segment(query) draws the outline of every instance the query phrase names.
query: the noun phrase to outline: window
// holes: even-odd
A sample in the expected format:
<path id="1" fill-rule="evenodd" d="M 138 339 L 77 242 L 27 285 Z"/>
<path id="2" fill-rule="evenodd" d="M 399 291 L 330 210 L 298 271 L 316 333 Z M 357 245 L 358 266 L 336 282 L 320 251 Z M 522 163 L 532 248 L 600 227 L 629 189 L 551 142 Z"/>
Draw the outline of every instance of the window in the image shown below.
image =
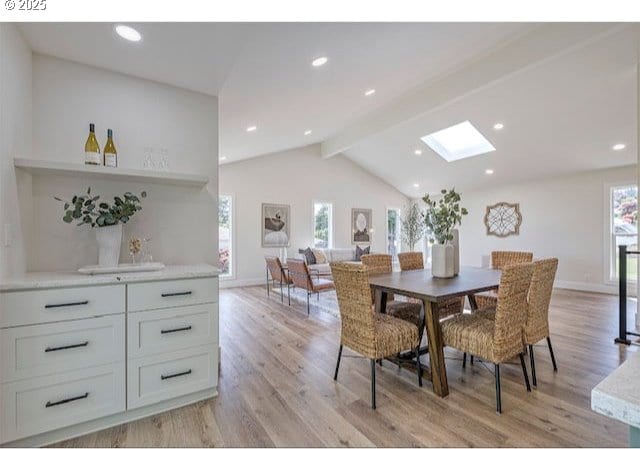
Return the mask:
<path id="1" fill-rule="evenodd" d="M 220 275 L 230 277 L 233 275 L 232 268 L 232 245 L 233 239 L 232 232 L 233 204 L 232 197 L 228 195 L 219 195 L 219 252 L 218 267 L 220 271 Z"/>
<path id="2" fill-rule="evenodd" d="M 400 209 L 387 209 L 387 253 L 392 255 L 394 261 L 397 261 L 397 254 L 400 250 L 401 246 L 400 235 L 401 226 L 400 221 Z"/>
<path id="3" fill-rule="evenodd" d="M 332 248 L 332 203 L 315 202 L 313 211 L 314 211 L 313 221 L 314 231 L 314 247 L 319 248 Z"/>
<path id="4" fill-rule="evenodd" d="M 624 185 L 610 187 L 609 208 L 609 279 L 612 281 L 618 279 L 618 245 L 627 245 L 629 250 L 637 250 L 638 200 L 638 189 L 637 185 Z M 638 260 L 637 256 L 628 256 L 627 263 L 627 279 L 631 282 L 637 281 Z"/>
<path id="5" fill-rule="evenodd" d="M 421 140 L 448 162 L 450 162 L 494 151 L 497 149 L 468 121 L 466 121 L 450 127 L 422 137 Z"/>

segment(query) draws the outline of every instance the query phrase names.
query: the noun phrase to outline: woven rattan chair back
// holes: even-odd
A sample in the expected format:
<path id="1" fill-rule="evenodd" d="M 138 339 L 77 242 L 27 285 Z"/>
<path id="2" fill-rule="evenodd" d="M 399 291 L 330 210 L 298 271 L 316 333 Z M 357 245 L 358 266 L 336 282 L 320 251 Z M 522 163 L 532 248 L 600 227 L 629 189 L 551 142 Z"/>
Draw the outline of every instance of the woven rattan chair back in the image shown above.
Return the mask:
<path id="1" fill-rule="evenodd" d="M 499 287 L 494 326 L 494 341 L 493 345 L 494 363 L 502 363 L 510 358 L 523 352 L 524 345 L 523 334 L 527 311 L 527 297 L 533 271 L 533 263 L 509 265 L 503 269 Z"/>
<path id="2" fill-rule="evenodd" d="M 420 270 L 424 269 L 424 260 L 422 252 L 406 252 L 402 253 L 398 253 L 398 258 L 401 271 L 416 270 Z"/>
<path id="3" fill-rule="evenodd" d="M 266 265 L 273 280 L 282 282 L 287 283 L 288 281 L 279 258 L 275 256 L 265 256 Z"/>
<path id="4" fill-rule="evenodd" d="M 392 256 L 385 254 L 370 254 L 368 255 L 363 255 L 361 258 L 362 265 L 366 267 L 370 275 L 392 273 Z"/>
<path id="5" fill-rule="evenodd" d="M 540 260 L 533 263 L 533 273 L 528 298 L 527 316 L 525 328 L 525 343 L 530 344 L 534 344 L 543 339 L 549 336 L 549 321 L 548 319 L 549 309 L 558 262 L 558 258 L 550 258 L 548 259 Z"/>
<path id="6" fill-rule="evenodd" d="M 491 264 L 492 268 L 497 269 L 502 269 L 509 265 L 525 263 L 530 263 L 533 259 L 533 253 L 529 252 L 515 251 L 492 251 L 491 254 Z"/>
<path id="7" fill-rule="evenodd" d="M 289 276 L 294 286 L 307 290 L 312 290 L 313 287 L 309 270 L 305 261 L 301 259 L 289 258 L 287 261 Z"/>
<path id="8" fill-rule="evenodd" d="M 341 343 L 362 354 L 368 356 L 375 354 L 376 346 L 376 340 L 373 313 L 371 306 L 371 293 L 367 269 L 364 265 L 337 262 L 330 265 L 338 299 L 341 322 Z"/>

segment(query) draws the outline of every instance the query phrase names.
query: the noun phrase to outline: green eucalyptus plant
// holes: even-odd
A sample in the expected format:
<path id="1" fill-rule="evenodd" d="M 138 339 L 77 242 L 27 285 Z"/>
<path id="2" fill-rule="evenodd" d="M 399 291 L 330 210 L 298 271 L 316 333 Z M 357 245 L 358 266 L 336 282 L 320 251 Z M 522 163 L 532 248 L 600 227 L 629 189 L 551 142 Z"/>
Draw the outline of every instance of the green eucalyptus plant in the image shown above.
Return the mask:
<path id="1" fill-rule="evenodd" d="M 401 233 L 402 239 L 412 252 L 415 246 L 425 233 L 425 225 L 422 214 L 417 203 L 412 202 L 404 208 L 401 220 Z"/>
<path id="2" fill-rule="evenodd" d="M 70 200 L 64 200 L 54 196 L 54 198 L 59 201 L 64 202 L 64 215 L 62 219 L 65 223 L 71 223 L 78 220 L 77 226 L 85 224 L 101 227 L 112 226 L 121 223 L 127 223 L 134 214 L 142 209 L 141 203 L 139 197 L 129 192 L 124 193 L 123 198 L 116 196 L 112 204 L 105 202 L 99 202 L 100 195 L 91 196 L 91 188 L 89 187 L 85 195 L 76 195 Z M 141 198 L 146 198 L 146 192 L 142 191 L 140 195 Z"/>
<path id="3" fill-rule="evenodd" d="M 462 217 L 468 214 L 467 209 L 460 206 L 461 195 L 453 188 L 448 191 L 444 188 L 441 192 L 442 196 L 438 201 L 432 199 L 428 193 L 422 198 L 426 206 L 426 210 L 423 215 L 425 224 L 429 232 L 430 236 L 429 241 L 433 243 L 445 244 L 453 240 L 453 230 L 455 226 L 461 224 Z"/>

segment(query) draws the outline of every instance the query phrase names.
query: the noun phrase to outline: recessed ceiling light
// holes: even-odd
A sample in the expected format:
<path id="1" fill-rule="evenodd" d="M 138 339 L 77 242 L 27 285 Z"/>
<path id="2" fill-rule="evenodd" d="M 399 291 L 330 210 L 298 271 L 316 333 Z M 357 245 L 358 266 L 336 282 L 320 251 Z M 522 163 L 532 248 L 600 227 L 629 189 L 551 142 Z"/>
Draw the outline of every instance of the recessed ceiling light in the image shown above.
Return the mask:
<path id="1" fill-rule="evenodd" d="M 412 185 L 416 188 L 418 188 L 421 186 L 417 183 L 415 183 Z"/>
<path id="2" fill-rule="evenodd" d="M 220 155 L 219 160 L 222 161 L 226 160 L 226 156 L 221 156 Z"/>
<path id="3" fill-rule="evenodd" d="M 326 57 L 321 57 L 314 59 L 312 62 L 312 66 L 317 67 L 319 67 L 327 63 L 328 62 L 328 58 Z"/>
<path id="4" fill-rule="evenodd" d="M 257 126 L 253 125 L 249 126 L 246 129 L 247 132 L 253 132 L 257 130 Z"/>
<path id="5" fill-rule="evenodd" d="M 305 136 L 310 135 L 312 132 L 312 130 L 306 130 L 304 133 Z"/>
<path id="6" fill-rule="evenodd" d="M 504 128 L 504 124 L 500 123 L 495 123 L 497 124 L 494 124 L 493 128 L 496 130 L 502 130 Z"/>
<path id="7" fill-rule="evenodd" d="M 492 175 L 494 172 L 494 170 L 492 169 L 486 169 L 485 172 L 487 175 Z"/>
<path id="8" fill-rule="evenodd" d="M 420 149 L 416 149 L 414 152 L 414 154 L 420 156 L 418 155 L 422 155 L 422 150 Z"/>
<path id="9" fill-rule="evenodd" d="M 370 89 L 366 91 L 364 95 L 366 96 L 370 96 L 374 94 L 375 94 L 376 90 L 374 89 Z"/>
<path id="10" fill-rule="evenodd" d="M 614 151 L 618 151 L 623 150 L 626 148 L 626 145 L 622 143 L 617 143 L 619 144 L 615 144 L 612 148 Z"/>
<path id="11" fill-rule="evenodd" d="M 141 34 L 135 29 L 129 26 L 123 25 L 116 25 L 114 29 L 117 34 L 124 39 L 134 42 L 139 42 L 142 38 Z"/>

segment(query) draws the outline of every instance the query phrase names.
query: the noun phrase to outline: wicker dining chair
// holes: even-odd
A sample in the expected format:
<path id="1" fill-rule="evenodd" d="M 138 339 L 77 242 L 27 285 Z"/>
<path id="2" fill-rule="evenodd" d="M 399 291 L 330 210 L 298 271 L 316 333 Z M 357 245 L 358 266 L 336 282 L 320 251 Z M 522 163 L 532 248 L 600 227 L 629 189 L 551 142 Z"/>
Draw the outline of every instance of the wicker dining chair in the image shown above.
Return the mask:
<path id="1" fill-rule="evenodd" d="M 529 252 L 513 251 L 493 251 L 491 254 L 491 267 L 494 269 L 502 269 L 509 265 L 532 262 L 533 258 L 533 253 Z M 480 293 L 475 295 L 475 299 L 478 310 L 495 307 L 497 299 L 497 290 Z"/>
<path id="2" fill-rule="evenodd" d="M 271 276 L 271 282 L 274 287 L 279 281 L 281 301 L 282 303 L 284 298 L 283 287 L 286 284 L 289 300 L 289 306 L 290 304 L 290 286 L 292 282 L 285 269 L 282 265 L 279 258 L 275 256 L 265 256 L 267 270 L 266 281 L 267 294 L 269 297 L 270 291 L 270 284 L 269 273 Z"/>
<path id="3" fill-rule="evenodd" d="M 424 270 L 424 260 L 422 252 L 406 252 L 397 254 L 401 270 L 401 271 Z M 442 319 L 452 315 L 458 314 L 463 312 L 464 302 L 464 297 L 456 297 L 448 300 L 442 304 L 439 305 L 439 318 Z"/>
<path id="4" fill-rule="evenodd" d="M 418 334 L 418 328 L 412 323 L 384 314 L 373 312 L 371 305 L 371 294 L 368 269 L 364 265 L 335 262 L 330 265 L 335 284 L 340 311 L 341 325 L 340 343 L 334 377 L 334 382 L 337 378 L 344 345 L 370 359 L 371 373 L 371 408 L 376 409 L 375 377 L 376 361 L 410 349 L 415 352 L 418 380 L 418 385 L 422 387 L 422 372 L 419 354 L 419 349 L 416 345 Z"/>
<path id="5" fill-rule="evenodd" d="M 335 289 L 334 283 L 330 280 L 317 276 L 313 278 L 305 260 L 301 259 L 287 258 L 288 274 L 294 287 L 298 287 L 307 291 L 307 315 L 310 311 L 310 297 L 312 293 L 316 293 L 319 301 L 321 292 L 330 291 Z"/>
<path id="6" fill-rule="evenodd" d="M 464 359 L 468 353 L 494 364 L 495 368 L 496 407 L 497 413 L 501 413 L 500 365 L 516 356 L 519 356 L 527 390 L 531 392 L 524 356 L 525 347 L 523 339 L 524 330 L 527 314 L 527 296 L 531 282 L 533 270 L 533 263 L 506 266 L 502 271 L 494 320 L 490 319 L 480 313 L 470 314 L 462 314 L 441 322 L 444 344 L 464 352 Z"/>
<path id="7" fill-rule="evenodd" d="M 387 300 L 385 313 L 395 317 L 412 323 L 417 326 L 419 330 L 424 329 L 424 308 L 422 302 L 408 297 L 408 301 L 401 301 L 393 300 L 393 296 L 388 295 Z M 369 275 L 392 273 L 392 256 L 385 254 L 371 254 L 361 256 L 362 265 L 366 267 Z M 419 331 L 420 340 L 423 332 Z"/>

